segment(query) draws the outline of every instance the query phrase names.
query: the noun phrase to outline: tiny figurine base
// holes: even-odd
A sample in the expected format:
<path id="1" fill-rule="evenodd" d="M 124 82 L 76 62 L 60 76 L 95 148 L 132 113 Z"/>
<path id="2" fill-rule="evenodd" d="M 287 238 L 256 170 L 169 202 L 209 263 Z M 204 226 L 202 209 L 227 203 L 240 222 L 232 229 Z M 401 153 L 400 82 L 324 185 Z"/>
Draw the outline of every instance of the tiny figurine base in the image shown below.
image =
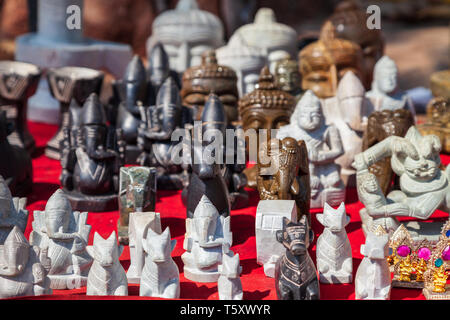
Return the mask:
<path id="1" fill-rule="evenodd" d="M 76 211 L 101 212 L 117 210 L 118 206 L 118 199 L 117 194 L 102 195 L 96 196 L 88 196 L 77 192 L 64 190 L 66 192 L 73 210 Z"/>
<path id="2" fill-rule="evenodd" d="M 448 284 L 446 287 L 446 292 L 442 292 L 442 293 L 435 292 L 427 288 L 424 288 L 422 292 L 426 299 L 429 300 L 450 300 L 450 287 Z"/>
<path id="3" fill-rule="evenodd" d="M 47 275 L 50 280 L 50 288 L 54 290 L 64 290 L 69 289 L 67 290 L 78 289 L 84 287 L 86 287 L 87 283 L 87 276 L 75 275 Z"/>
<path id="4" fill-rule="evenodd" d="M 391 286 L 394 287 L 398 288 L 417 289 L 423 289 L 424 287 L 424 282 L 409 281 L 411 282 L 406 281 L 392 280 L 392 282 Z"/>
<path id="5" fill-rule="evenodd" d="M 319 282 L 325 284 L 339 284 L 352 283 L 353 278 L 352 275 L 338 275 L 334 274 L 330 276 L 325 276 L 324 274 L 320 273 L 319 274 Z"/>
<path id="6" fill-rule="evenodd" d="M 185 278 L 194 282 L 207 283 L 217 282 L 220 276 L 219 272 L 218 271 L 206 272 L 195 269 L 187 268 L 185 265 L 184 270 L 184 276 Z"/>

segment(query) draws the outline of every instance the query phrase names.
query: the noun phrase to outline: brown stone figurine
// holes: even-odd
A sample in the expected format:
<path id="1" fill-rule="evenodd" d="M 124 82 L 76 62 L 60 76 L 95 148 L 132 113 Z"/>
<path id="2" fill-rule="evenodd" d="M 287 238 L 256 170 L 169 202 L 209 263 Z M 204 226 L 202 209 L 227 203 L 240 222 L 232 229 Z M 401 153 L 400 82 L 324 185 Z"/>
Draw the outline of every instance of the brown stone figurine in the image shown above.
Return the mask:
<path id="1" fill-rule="evenodd" d="M 427 119 L 425 123 L 417 126 L 422 135 L 428 135 L 433 134 L 439 137 L 442 147 L 442 152 L 449 154 L 450 152 L 450 98 L 436 97 L 430 101 L 427 107 Z"/>
<path id="2" fill-rule="evenodd" d="M 237 107 L 239 96 L 237 86 L 237 77 L 235 72 L 229 67 L 218 65 L 214 50 L 209 50 L 202 54 L 202 65 L 188 68 L 184 73 L 182 79 L 182 88 L 180 93 L 183 105 L 189 108 L 193 120 L 200 120 L 204 106 L 210 93 L 214 93 L 218 95 L 224 106 L 228 122 L 229 123 L 238 119 L 238 112 Z"/>
<path id="3" fill-rule="evenodd" d="M 260 162 L 257 164 L 258 170 L 257 185 L 261 200 L 295 200 L 297 205 L 298 221 L 303 215 L 307 215 L 310 224 L 310 213 L 309 215 L 311 193 L 310 186 L 309 169 L 308 154 L 305 142 L 302 140 L 297 141 L 293 138 L 287 137 L 282 140 L 272 139 L 267 143 L 262 143 L 260 149 L 260 154 L 259 159 L 266 158 L 271 161 L 267 164 Z"/>
<path id="4" fill-rule="evenodd" d="M 363 151 L 367 149 L 390 136 L 397 136 L 404 137 L 407 131 L 414 123 L 413 117 L 410 111 L 405 109 L 399 109 L 395 110 L 385 110 L 373 112 L 368 119 L 368 124 L 363 136 Z M 369 171 L 374 174 L 377 178 L 382 191 L 386 196 L 390 189 L 391 183 L 394 177 L 394 174 L 391 168 L 390 157 L 388 157 L 370 166 Z"/>
<path id="5" fill-rule="evenodd" d="M 257 135 L 259 129 L 268 129 L 267 136 L 268 141 L 271 136 L 271 129 L 277 129 L 285 125 L 289 124 L 290 117 L 295 107 L 295 100 L 293 96 L 286 92 L 279 89 L 275 82 L 274 78 L 270 73 L 269 69 L 266 65 L 261 71 L 258 86 L 254 91 L 241 98 L 239 102 L 239 112 L 243 125 L 243 130 L 254 129 Z M 256 178 L 258 174 L 256 165 L 244 171 L 247 177 L 248 182 L 247 187 L 256 188 Z"/>

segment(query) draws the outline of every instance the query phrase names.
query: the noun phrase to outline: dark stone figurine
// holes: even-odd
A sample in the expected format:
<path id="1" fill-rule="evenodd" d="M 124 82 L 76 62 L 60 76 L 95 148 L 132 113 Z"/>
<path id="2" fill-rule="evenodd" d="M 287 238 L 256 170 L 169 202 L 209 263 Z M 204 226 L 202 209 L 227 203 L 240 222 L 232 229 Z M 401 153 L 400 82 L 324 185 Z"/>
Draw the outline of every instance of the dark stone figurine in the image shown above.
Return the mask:
<path id="1" fill-rule="evenodd" d="M 275 283 L 278 300 L 319 300 L 320 296 L 319 285 L 316 268 L 307 250 L 313 239 L 313 235 L 308 223 L 306 215 L 304 215 L 298 223 L 291 222 L 286 218 L 283 219 L 283 230 L 278 230 L 276 234 L 277 241 L 283 244 L 286 249 L 285 253 L 277 262 L 275 270 Z"/>
<path id="2" fill-rule="evenodd" d="M 60 178 L 62 187 L 67 194 L 73 209 L 74 210 L 94 212 L 117 210 L 117 195 L 119 183 L 118 175 L 119 169 L 123 162 L 123 149 L 119 150 L 118 146 L 122 140 L 120 129 L 115 130 L 106 124 L 106 113 L 96 93 L 92 93 L 84 104 L 77 117 L 72 118 L 72 126 L 70 130 L 65 129 L 61 158 L 62 172 Z"/>
<path id="3" fill-rule="evenodd" d="M 0 114 L 0 175 L 3 176 L 13 196 L 17 196 L 22 197 L 31 192 L 32 186 L 32 179 L 33 175 L 31 158 L 26 150 L 16 145 L 11 145 L 7 138 L 13 130 L 13 124 L 7 121 L 6 112 L 2 111 Z"/>

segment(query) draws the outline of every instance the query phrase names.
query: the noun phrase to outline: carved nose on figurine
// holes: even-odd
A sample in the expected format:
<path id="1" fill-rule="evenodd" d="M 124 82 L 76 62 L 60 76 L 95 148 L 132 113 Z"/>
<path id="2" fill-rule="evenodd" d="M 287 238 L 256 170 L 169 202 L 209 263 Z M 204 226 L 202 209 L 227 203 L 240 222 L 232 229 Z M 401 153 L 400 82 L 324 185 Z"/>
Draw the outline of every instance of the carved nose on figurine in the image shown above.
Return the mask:
<path id="1" fill-rule="evenodd" d="M 306 252 L 306 248 L 304 244 L 298 243 L 293 243 L 295 244 L 291 244 L 291 246 L 290 250 L 292 253 L 292 254 L 296 256 L 305 254 Z"/>

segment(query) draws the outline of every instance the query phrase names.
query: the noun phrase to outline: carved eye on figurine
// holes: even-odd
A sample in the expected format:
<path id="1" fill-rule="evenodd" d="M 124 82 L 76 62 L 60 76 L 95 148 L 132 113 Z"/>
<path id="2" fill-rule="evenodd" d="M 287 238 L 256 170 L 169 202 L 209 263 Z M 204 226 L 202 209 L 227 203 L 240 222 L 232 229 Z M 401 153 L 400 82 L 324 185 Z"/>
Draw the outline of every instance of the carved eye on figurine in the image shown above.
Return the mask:
<path id="1" fill-rule="evenodd" d="M 219 97 L 220 101 L 224 104 L 235 105 L 237 101 L 237 100 L 236 96 L 230 94 L 226 94 Z"/>
<path id="2" fill-rule="evenodd" d="M 321 73 L 312 73 L 314 74 L 310 74 L 306 79 L 306 81 L 311 82 L 319 83 L 328 81 L 328 77 L 325 75 Z"/>

